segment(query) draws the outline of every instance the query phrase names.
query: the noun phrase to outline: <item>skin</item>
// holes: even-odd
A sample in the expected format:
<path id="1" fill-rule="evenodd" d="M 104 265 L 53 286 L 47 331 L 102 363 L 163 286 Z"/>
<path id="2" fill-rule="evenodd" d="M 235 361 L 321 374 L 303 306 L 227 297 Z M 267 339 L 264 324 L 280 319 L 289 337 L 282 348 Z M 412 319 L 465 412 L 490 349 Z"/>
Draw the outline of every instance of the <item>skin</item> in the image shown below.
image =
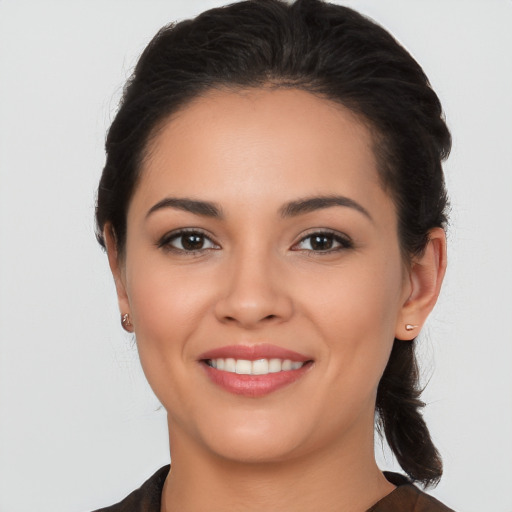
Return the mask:
<path id="1" fill-rule="evenodd" d="M 118 256 L 109 225 L 105 230 L 109 259 L 116 283 L 121 313 L 129 313 L 135 330 L 141 362 L 149 383 L 168 412 L 172 468 L 164 488 L 162 510 L 258 511 L 265 510 L 316 511 L 364 511 L 393 490 L 376 465 L 374 457 L 374 411 L 377 386 L 388 360 L 394 337 L 408 341 L 419 333 L 406 331 L 405 324 L 422 325 L 437 299 L 446 263 L 444 230 L 434 229 L 424 254 L 413 261 L 404 261 L 399 246 L 396 211 L 391 197 L 381 186 L 369 131 L 352 113 L 341 106 L 299 90 L 259 89 L 240 91 L 215 91 L 197 99 L 162 125 L 150 145 L 139 182 L 128 211 L 126 249 Z M 297 382 L 265 396 L 256 398 L 231 394 L 210 381 L 197 357 L 205 351 L 226 345 L 270 343 L 305 354 L 314 361 L 309 370 Z M 287 217 L 280 212 L 285 204 L 313 196 L 344 196 L 364 208 L 334 205 Z M 156 204 L 169 197 L 214 202 L 222 212 L 222 217 L 212 217 L 169 206 L 150 211 Z M 207 235 L 202 249 L 195 252 L 180 250 L 182 239 L 165 236 L 182 228 L 196 228 Z M 349 246 L 328 238 L 333 244 L 329 250 L 314 250 L 309 235 L 327 230 L 350 240 Z"/>

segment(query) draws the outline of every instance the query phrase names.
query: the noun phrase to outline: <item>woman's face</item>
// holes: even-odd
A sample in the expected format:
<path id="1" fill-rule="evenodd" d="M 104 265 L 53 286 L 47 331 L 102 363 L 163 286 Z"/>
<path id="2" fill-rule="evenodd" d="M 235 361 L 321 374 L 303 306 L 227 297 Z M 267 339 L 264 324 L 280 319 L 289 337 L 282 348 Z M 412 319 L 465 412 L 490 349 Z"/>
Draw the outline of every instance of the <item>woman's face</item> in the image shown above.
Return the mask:
<path id="1" fill-rule="evenodd" d="M 120 268 L 118 287 L 121 310 L 131 314 L 143 369 L 155 393 L 168 411 L 172 445 L 189 446 L 235 460 L 281 460 L 323 450 L 361 450 L 361 443 L 372 443 L 374 405 L 377 386 L 388 359 L 411 287 L 406 264 L 401 260 L 394 203 L 380 184 L 370 133 L 352 113 L 338 105 L 298 90 L 256 90 L 213 92 L 194 101 L 165 124 L 152 141 L 128 213 L 126 252 Z"/>

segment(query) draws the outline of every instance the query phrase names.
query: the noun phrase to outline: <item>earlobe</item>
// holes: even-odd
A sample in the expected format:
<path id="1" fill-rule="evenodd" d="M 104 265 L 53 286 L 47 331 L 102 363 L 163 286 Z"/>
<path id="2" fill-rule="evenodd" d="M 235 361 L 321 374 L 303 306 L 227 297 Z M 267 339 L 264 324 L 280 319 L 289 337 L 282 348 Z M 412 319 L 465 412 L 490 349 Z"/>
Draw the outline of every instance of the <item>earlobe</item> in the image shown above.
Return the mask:
<path id="1" fill-rule="evenodd" d="M 107 223 L 104 228 L 103 232 L 108 258 L 110 268 L 114 279 L 121 315 L 130 314 L 130 309 L 128 297 L 126 290 L 125 279 L 123 273 L 121 258 L 119 256 L 116 237 L 111 224 Z"/>
<path id="2" fill-rule="evenodd" d="M 416 337 L 436 303 L 438 298 L 445 273 L 447 260 L 446 249 L 446 234 L 442 228 L 433 228 L 429 233 L 429 241 L 422 254 L 414 258 L 411 264 L 409 272 L 410 288 L 410 293 L 403 305 L 396 324 L 395 337 L 402 340 L 411 340 Z"/>

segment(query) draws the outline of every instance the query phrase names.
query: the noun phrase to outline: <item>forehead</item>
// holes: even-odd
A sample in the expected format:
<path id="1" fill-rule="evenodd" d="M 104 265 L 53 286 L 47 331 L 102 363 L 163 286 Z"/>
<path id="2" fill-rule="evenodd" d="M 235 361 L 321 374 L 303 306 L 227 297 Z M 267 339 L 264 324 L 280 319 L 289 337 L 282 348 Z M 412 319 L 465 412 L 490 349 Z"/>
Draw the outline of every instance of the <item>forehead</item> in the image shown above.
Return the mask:
<path id="1" fill-rule="evenodd" d="M 136 196 L 156 202 L 162 194 L 194 197 L 200 194 L 202 198 L 218 200 L 249 201 L 264 200 L 266 204 L 283 202 L 294 196 L 298 197 L 315 194 L 340 193 L 369 201 L 375 196 L 383 193 L 378 174 L 371 133 L 356 115 L 341 105 L 304 91 L 293 89 L 250 89 L 246 90 L 216 90 L 199 97 L 161 124 L 148 147 Z"/>

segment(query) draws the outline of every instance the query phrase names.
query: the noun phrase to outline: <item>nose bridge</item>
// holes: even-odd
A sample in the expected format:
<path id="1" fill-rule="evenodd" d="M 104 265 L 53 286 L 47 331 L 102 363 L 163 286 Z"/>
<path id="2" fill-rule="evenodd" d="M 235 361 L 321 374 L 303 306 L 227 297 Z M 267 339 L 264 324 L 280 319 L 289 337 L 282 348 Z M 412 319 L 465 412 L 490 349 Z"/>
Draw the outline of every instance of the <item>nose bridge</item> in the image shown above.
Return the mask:
<path id="1" fill-rule="evenodd" d="M 228 259 L 223 289 L 216 306 L 216 312 L 219 320 L 234 322 L 248 328 L 255 327 L 262 322 L 285 320 L 291 313 L 292 309 L 291 300 L 286 291 L 286 287 L 280 277 L 280 260 L 271 247 L 266 247 L 256 243 L 240 247 L 232 253 Z"/>

